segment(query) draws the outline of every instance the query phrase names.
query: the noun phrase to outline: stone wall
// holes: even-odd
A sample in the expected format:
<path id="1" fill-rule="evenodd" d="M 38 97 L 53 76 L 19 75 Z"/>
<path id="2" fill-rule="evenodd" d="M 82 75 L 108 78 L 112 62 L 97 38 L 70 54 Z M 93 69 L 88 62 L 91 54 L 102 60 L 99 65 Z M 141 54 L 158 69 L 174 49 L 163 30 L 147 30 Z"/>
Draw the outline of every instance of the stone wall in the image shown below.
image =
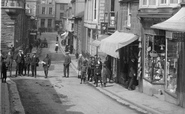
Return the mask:
<path id="1" fill-rule="evenodd" d="M 14 23 L 6 13 L 4 10 L 1 10 L 1 42 L 0 46 L 1 44 L 1 49 L 3 52 L 6 51 L 4 52 L 8 51 L 8 47 L 10 46 L 12 41 L 13 41 L 14 37 L 13 39 L 14 35 Z"/>

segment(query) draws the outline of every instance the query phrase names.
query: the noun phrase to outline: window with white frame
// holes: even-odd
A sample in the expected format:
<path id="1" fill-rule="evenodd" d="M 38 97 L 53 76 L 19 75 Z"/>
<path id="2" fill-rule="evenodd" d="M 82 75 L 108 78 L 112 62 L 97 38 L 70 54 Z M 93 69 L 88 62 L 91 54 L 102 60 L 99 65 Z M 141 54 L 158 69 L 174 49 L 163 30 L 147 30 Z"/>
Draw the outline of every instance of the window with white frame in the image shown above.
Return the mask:
<path id="1" fill-rule="evenodd" d="M 45 27 L 45 19 L 41 19 L 41 27 Z"/>
<path id="2" fill-rule="evenodd" d="M 60 10 L 64 10 L 64 5 L 62 4 L 60 4 Z"/>
<path id="3" fill-rule="evenodd" d="M 156 0 L 149 0 L 149 5 L 156 5 Z"/>
<path id="4" fill-rule="evenodd" d="M 49 14 L 52 14 L 52 8 L 49 8 Z"/>
<path id="5" fill-rule="evenodd" d="M 45 7 L 42 7 L 42 14 L 45 14 Z"/>
<path id="6" fill-rule="evenodd" d="M 131 3 L 127 3 L 127 9 L 128 7 L 127 12 L 127 24 L 126 22 L 127 27 L 131 27 Z"/>
<path id="7" fill-rule="evenodd" d="M 147 5 L 147 1 L 149 0 L 142 0 L 142 5 Z"/>
<path id="8" fill-rule="evenodd" d="M 170 4 L 177 4 L 179 0 L 170 0 Z"/>
<path id="9" fill-rule="evenodd" d="M 160 2 L 159 3 L 163 5 L 163 4 L 167 4 L 167 0 L 160 0 Z"/>
<path id="10" fill-rule="evenodd" d="M 52 24 L 52 19 L 48 19 L 48 27 L 50 28 Z"/>

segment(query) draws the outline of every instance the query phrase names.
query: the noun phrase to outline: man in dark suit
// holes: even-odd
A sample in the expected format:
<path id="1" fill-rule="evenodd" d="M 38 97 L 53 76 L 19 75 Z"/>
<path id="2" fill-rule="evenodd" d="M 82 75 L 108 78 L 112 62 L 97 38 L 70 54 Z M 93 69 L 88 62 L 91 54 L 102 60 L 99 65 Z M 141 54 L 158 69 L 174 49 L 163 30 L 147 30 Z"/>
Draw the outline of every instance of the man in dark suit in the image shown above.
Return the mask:
<path id="1" fill-rule="evenodd" d="M 134 81 L 135 76 L 136 78 L 136 69 L 135 65 L 136 67 L 135 63 L 135 59 L 133 58 L 132 58 L 129 65 L 129 79 L 128 83 L 129 81 L 128 86 L 128 90 L 130 90 L 134 89 L 133 87 Z"/>
<path id="2" fill-rule="evenodd" d="M 30 66 L 31 58 L 30 59 L 30 54 L 28 52 L 27 55 L 25 58 L 25 74 L 26 76 L 26 71 L 29 71 L 27 73 L 29 77 Z"/>
<path id="3" fill-rule="evenodd" d="M 34 75 L 36 79 L 36 74 L 37 70 L 36 68 L 37 68 L 39 62 L 39 58 L 37 57 L 35 52 L 34 52 L 32 57 L 31 60 L 30 64 L 31 64 L 32 77 L 34 77 Z"/>
<path id="4" fill-rule="evenodd" d="M 64 63 L 64 77 L 69 77 L 69 66 L 71 62 L 71 57 L 69 56 L 69 52 L 66 52 Z"/>
<path id="5" fill-rule="evenodd" d="M 7 73 L 7 68 L 6 59 L 3 57 L 1 57 L 1 73 L 2 83 L 6 82 L 4 83 L 6 83 Z"/>
<path id="6" fill-rule="evenodd" d="M 15 60 L 16 62 L 16 76 L 17 78 L 17 74 L 21 76 L 22 74 L 21 75 L 22 66 L 21 66 L 23 62 L 24 57 L 22 57 L 22 52 L 21 54 L 22 50 L 19 50 L 18 54 L 17 55 Z"/>

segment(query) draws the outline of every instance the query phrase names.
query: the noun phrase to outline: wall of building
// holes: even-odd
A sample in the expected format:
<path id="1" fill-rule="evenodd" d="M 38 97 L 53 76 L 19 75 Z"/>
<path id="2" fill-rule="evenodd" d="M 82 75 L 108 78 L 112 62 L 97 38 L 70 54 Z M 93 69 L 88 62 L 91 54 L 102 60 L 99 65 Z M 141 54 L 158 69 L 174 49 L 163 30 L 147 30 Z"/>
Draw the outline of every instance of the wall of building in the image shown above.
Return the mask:
<path id="1" fill-rule="evenodd" d="M 76 15 L 81 12 L 84 11 L 85 5 L 85 1 L 83 0 L 77 0 L 75 1 L 75 5 L 74 8 L 75 6 L 74 15 Z"/>
<path id="2" fill-rule="evenodd" d="M 60 9 L 61 4 L 64 5 L 66 4 L 64 3 L 56 3 L 55 8 L 55 20 L 61 20 L 60 15 L 60 13 L 64 13 L 66 11 L 64 9 Z"/>
<path id="3" fill-rule="evenodd" d="M 9 48 L 12 43 L 14 46 L 14 29 L 15 31 L 14 24 L 15 24 L 6 13 L 4 10 L 1 10 L 1 42 L 0 46 L 1 44 L 1 49 L 4 51 L 8 51 L 8 46 Z"/>
<path id="4" fill-rule="evenodd" d="M 26 0 L 26 4 L 30 9 L 31 10 L 30 13 L 32 16 L 36 16 L 36 11 L 37 5 L 36 7 L 37 3 L 37 0 Z"/>
<path id="5" fill-rule="evenodd" d="M 54 31 L 55 25 L 54 27 L 55 15 L 55 3 L 53 2 L 52 1 L 50 5 L 48 0 L 48 3 L 46 0 L 46 3 L 39 2 L 41 3 L 37 5 L 38 13 L 37 11 L 38 25 L 39 30 L 44 31 L 42 32 L 47 31 L 49 32 Z M 43 29 L 41 26 L 41 19 L 45 19 L 45 26 Z M 48 19 L 52 19 L 51 27 L 48 27 Z M 42 7 L 45 7 L 45 14 L 42 14 Z M 49 12 L 49 8 L 52 8 L 52 12 L 50 15 Z"/>

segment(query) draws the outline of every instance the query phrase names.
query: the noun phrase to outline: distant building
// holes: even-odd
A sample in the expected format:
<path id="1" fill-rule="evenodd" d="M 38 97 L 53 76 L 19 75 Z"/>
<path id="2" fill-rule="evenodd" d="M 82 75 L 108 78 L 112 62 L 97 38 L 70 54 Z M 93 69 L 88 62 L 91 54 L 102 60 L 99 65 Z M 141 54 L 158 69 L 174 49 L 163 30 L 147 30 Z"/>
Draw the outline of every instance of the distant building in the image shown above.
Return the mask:
<path id="1" fill-rule="evenodd" d="M 39 0 L 37 6 L 37 15 L 36 13 L 38 23 L 37 23 L 39 31 L 46 32 L 50 32 L 54 31 L 54 26 L 55 28 L 54 24 L 55 18 L 55 1 L 53 0 Z"/>
<path id="2" fill-rule="evenodd" d="M 71 1 L 72 5 L 72 13 L 74 16 L 74 30 L 73 45 L 75 53 L 81 54 L 79 53 L 84 53 L 86 49 L 86 41 L 84 29 L 84 13 L 85 1 L 83 0 L 73 0 Z"/>
<path id="3" fill-rule="evenodd" d="M 86 53 L 89 53 L 91 55 L 95 55 L 97 53 L 96 50 L 97 48 L 96 47 L 91 45 L 91 44 L 94 40 L 98 39 L 99 29 L 100 31 L 100 26 L 101 22 L 104 22 L 104 18 L 103 20 L 104 15 L 105 3 L 106 0 L 86 0 L 85 3 L 84 21 L 85 30 L 86 36 L 85 36 L 87 39 L 86 43 L 87 45 L 86 49 Z"/>
<path id="4" fill-rule="evenodd" d="M 55 0 L 55 30 L 58 31 L 64 31 L 62 25 L 63 25 L 63 21 L 62 21 L 64 16 L 65 10 L 65 6 L 69 5 L 67 4 L 70 3 L 70 0 Z"/>

